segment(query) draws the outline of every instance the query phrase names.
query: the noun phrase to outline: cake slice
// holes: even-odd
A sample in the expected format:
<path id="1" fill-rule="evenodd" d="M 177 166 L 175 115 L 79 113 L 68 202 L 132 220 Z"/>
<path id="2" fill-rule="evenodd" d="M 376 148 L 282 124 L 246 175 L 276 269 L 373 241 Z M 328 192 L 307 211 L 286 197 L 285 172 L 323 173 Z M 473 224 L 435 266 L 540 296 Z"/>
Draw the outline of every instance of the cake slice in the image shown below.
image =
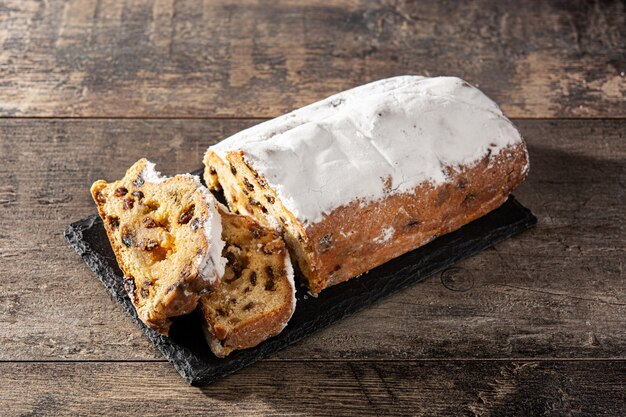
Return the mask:
<path id="1" fill-rule="evenodd" d="M 273 229 L 260 226 L 254 219 L 220 210 L 222 222 L 222 237 L 226 244 L 223 253 L 224 257 L 228 260 L 220 285 L 210 293 L 200 297 L 200 308 L 205 321 L 205 335 L 214 354 L 219 357 L 224 357 L 234 350 L 252 347 L 282 331 L 294 312 L 296 300 L 292 264 L 283 240 Z"/>
<path id="2" fill-rule="evenodd" d="M 103 180 L 96 181 L 90 189 L 119 265 L 124 274 L 125 288 L 140 318 L 146 325 L 163 334 L 168 334 L 171 318 L 192 312 L 196 308 L 200 296 L 207 293 L 218 284 L 220 277 L 224 274 L 226 259 L 221 256 L 224 245 L 218 203 L 210 192 L 200 184 L 198 177 L 183 174 L 168 179 L 155 171 L 154 164 L 142 158 L 129 169 L 123 179 L 110 183 Z"/>

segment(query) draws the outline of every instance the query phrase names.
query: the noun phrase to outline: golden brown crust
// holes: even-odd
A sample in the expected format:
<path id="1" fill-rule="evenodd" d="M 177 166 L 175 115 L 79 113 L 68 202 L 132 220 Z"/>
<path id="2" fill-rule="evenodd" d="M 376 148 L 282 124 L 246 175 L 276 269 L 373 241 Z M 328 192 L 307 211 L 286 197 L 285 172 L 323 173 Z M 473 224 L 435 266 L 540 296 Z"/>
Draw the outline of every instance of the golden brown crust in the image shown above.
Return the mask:
<path id="1" fill-rule="evenodd" d="M 221 163 L 218 157 L 209 150 L 205 159 L 208 164 L 205 175 L 210 173 L 213 185 L 217 176 L 231 207 L 266 222 L 268 217 L 274 218 L 284 232 L 291 253 L 304 277 L 312 294 L 317 294 L 325 288 L 359 275 L 396 257 L 425 244 L 440 235 L 451 232 L 499 207 L 513 190 L 523 181 L 527 173 L 528 159 L 525 142 L 503 149 L 496 155 L 488 155 L 473 166 L 449 171 L 451 181 L 435 187 L 427 183 L 422 184 L 409 194 L 394 194 L 362 207 L 356 202 L 336 209 L 318 223 L 304 228 L 282 204 L 271 188 L 264 185 L 264 178 L 247 165 L 243 152 L 229 152 L 226 158 L 235 175 L 229 175 L 214 165 Z M 259 202 L 260 206 L 232 200 L 229 196 L 242 194 L 248 197 L 251 193 L 254 202 Z M 262 199 L 267 194 L 271 194 L 273 201 L 269 202 Z M 247 183 L 253 185 L 247 194 L 243 190 Z M 225 187 L 232 188 L 233 192 L 227 193 Z"/>
<path id="2" fill-rule="evenodd" d="M 384 199 L 361 208 L 356 203 L 337 209 L 327 216 L 324 221 L 307 228 L 306 233 L 309 240 L 315 245 L 312 273 L 308 278 L 310 291 L 315 294 L 327 287 L 354 277 L 429 242 L 439 236 L 453 231 L 495 209 L 505 202 L 508 196 L 526 177 L 527 156 L 525 145 L 521 145 L 503 150 L 494 158 L 487 157 L 472 167 L 465 167 L 451 174 L 453 181 L 436 187 L 426 184 L 417 187 L 413 194 L 392 195 Z M 389 230 L 391 235 L 387 240 L 381 230 Z"/>

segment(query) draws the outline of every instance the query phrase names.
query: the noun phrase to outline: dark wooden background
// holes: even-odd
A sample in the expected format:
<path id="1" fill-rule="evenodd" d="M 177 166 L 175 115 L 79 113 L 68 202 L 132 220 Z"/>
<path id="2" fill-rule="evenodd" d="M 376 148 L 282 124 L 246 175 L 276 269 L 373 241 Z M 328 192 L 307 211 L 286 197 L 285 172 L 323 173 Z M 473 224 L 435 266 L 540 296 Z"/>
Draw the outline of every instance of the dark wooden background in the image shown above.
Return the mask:
<path id="1" fill-rule="evenodd" d="M 624 1 L 374 1 L 78 0 L 0 0 L 0 415 L 327 415 L 626 416 L 626 123 L 626 6 Z M 538 226 L 376 305 L 214 385 L 202 389 L 187 386 L 118 307 L 61 236 L 66 224 L 96 212 L 87 190 L 94 179 L 118 179 L 133 161 L 147 155 L 169 174 L 196 169 L 207 146 L 236 131 L 338 91 L 375 79 L 406 73 L 430 75 L 455 74 L 480 87 L 501 105 L 528 141 L 532 174 L 515 195 L 539 217 Z"/>

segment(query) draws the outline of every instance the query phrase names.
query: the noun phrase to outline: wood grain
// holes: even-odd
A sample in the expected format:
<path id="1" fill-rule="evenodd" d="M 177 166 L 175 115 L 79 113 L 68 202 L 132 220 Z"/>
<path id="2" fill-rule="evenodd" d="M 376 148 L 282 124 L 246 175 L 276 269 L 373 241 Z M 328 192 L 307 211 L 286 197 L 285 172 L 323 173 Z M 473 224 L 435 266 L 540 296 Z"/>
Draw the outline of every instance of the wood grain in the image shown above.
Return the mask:
<path id="1" fill-rule="evenodd" d="M 203 415 L 228 416 L 242 415 L 251 416 L 353 416 L 357 415 L 422 416 L 619 416 L 626 408 L 624 377 L 626 361 L 506 361 L 473 361 L 299 362 L 260 362 L 211 386 L 201 389 L 187 386 L 168 363 L 0 363 L 0 400 L 7 415 L 36 416 L 42 415 L 189 416 Z"/>
<path id="2" fill-rule="evenodd" d="M 457 267 L 412 287 L 278 354 L 276 358 L 331 359 L 534 358 L 624 358 L 626 347 L 626 283 L 623 272 L 626 259 L 625 207 L 626 199 L 626 120 L 521 120 L 516 122 L 530 145 L 531 175 L 515 195 L 539 216 L 538 227 L 461 263 Z M 62 239 L 62 233 L 67 224 L 96 211 L 87 191 L 91 182 L 99 178 L 116 179 L 142 155 L 157 161 L 166 173 L 185 172 L 199 167 L 204 150 L 212 142 L 259 121 L 249 120 L 4 120 L 0 120 L 0 175 L 3 179 L 0 188 L 0 318 L 0 360 L 157 360 L 161 358 Z"/>
<path id="3" fill-rule="evenodd" d="M 0 116 L 76 117 L 271 117 L 347 88 L 376 79 L 401 74 L 458 75 L 483 88 L 511 117 L 626 117 L 626 11 L 623 1 L 542 1 L 530 5 L 520 1 L 482 0 L 473 2 L 364 0 L 327 2 L 320 0 L 301 2 L 295 1 L 103 0 L 0 0 Z"/>

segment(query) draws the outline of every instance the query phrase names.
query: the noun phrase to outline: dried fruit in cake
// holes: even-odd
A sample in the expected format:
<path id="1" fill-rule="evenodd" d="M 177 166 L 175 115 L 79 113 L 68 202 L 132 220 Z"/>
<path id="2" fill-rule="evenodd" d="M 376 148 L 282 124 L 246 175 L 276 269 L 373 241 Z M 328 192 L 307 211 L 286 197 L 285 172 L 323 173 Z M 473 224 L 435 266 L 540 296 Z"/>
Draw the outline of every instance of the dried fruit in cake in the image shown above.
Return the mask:
<path id="1" fill-rule="evenodd" d="M 283 234 L 291 254 L 311 293 L 316 294 L 328 287 L 347 280 L 427 243 L 438 236 L 451 232 L 499 207 L 528 174 L 528 153 L 523 138 L 494 102 L 476 88 L 456 77 L 399 76 L 356 87 L 242 131 L 210 147 L 205 156 L 205 180 L 211 189 L 222 189 L 231 211 L 254 216 L 261 224 L 276 225 Z"/>
<path id="2" fill-rule="evenodd" d="M 292 315 L 296 304 L 293 271 L 288 253 L 283 240 L 273 229 L 263 227 L 250 217 L 220 211 L 222 222 L 222 237 L 226 243 L 223 254 L 228 261 L 220 285 L 212 292 L 202 297 L 200 301 L 200 308 L 206 324 L 205 332 L 212 351 L 219 357 L 224 357 L 234 350 L 248 348 L 255 346 L 264 340 L 280 333 Z"/>
<path id="3" fill-rule="evenodd" d="M 155 171 L 154 164 L 142 158 L 129 169 L 123 179 L 110 183 L 103 180 L 96 181 L 90 188 L 119 265 L 124 274 L 125 287 L 140 319 L 147 325 L 163 334 L 167 334 L 173 317 L 189 313 L 196 308 L 199 298 L 215 287 L 224 272 L 226 260 L 221 255 L 224 246 L 220 216 L 217 208 L 219 204 L 210 192 L 200 184 L 198 177 L 183 174 L 168 179 Z"/>

